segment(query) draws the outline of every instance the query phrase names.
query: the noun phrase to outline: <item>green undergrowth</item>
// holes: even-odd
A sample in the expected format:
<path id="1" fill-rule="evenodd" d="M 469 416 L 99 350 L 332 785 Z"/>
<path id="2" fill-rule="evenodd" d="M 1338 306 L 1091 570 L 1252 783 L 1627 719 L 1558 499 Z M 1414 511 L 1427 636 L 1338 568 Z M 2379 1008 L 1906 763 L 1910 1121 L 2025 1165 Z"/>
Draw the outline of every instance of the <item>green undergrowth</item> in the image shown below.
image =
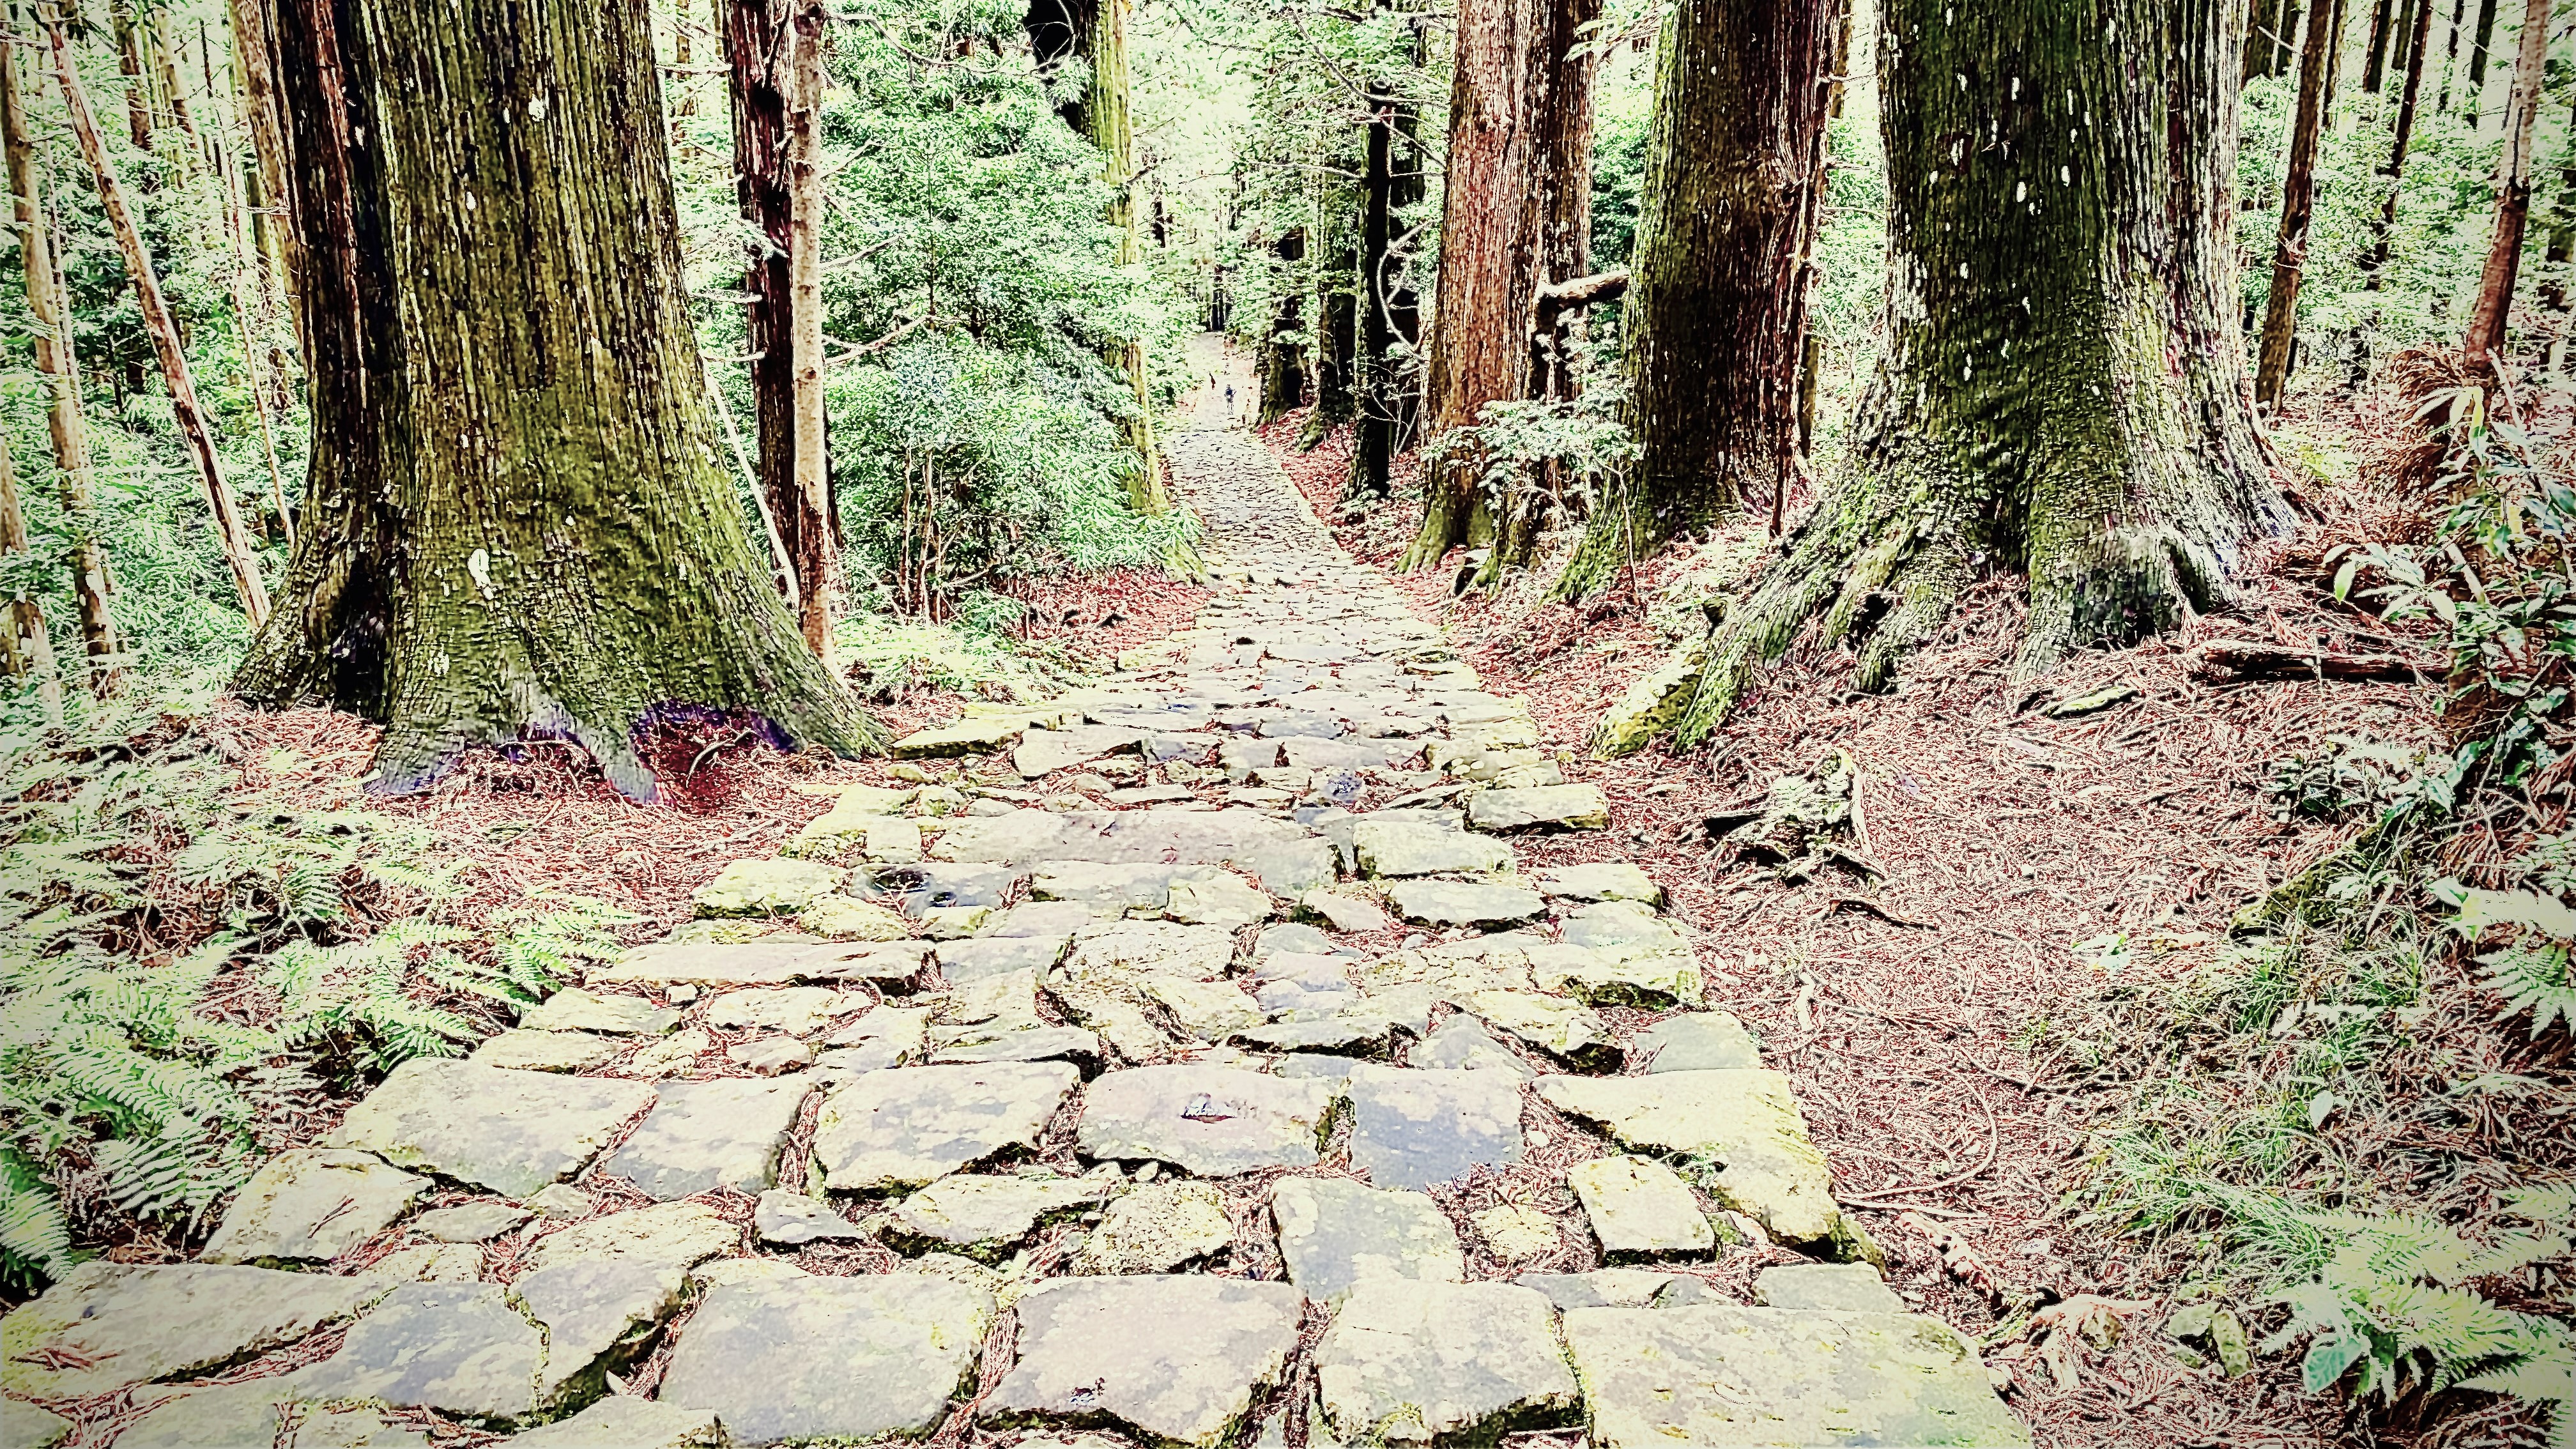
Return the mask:
<path id="1" fill-rule="evenodd" d="M 583 899 L 540 898 L 477 918 L 466 902 L 465 867 L 417 826 L 366 807 L 354 779 L 326 789 L 275 787 L 265 761 L 235 762 L 211 725 L 212 681 L 189 678 L 102 701 L 75 695 L 60 728 L 47 727 L 24 699 L 0 716 L 0 1277 L 29 1288 L 119 1240 L 190 1237 L 269 1154 L 304 1141 L 328 1100 L 354 1096 L 405 1059 L 458 1055 L 569 977 L 575 960 L 611 951 L 617 914 Z"/>
<path id="2" fill-rule="evenodd" d="M 2365 543 L 2333 549 L 2331 592 L 2395 632 L 2432 630 L 2452 663 L 2444 750 L 2346 736 L 2274 766 L 2267 788 L 2275 819 L 2347 824 L 2348 843 L 2242 911 L 2212 959 L 2184 971 L 2133 946 L 2094 959 L 2107 970 L 2099 1000 L 2038 1032 L 2088 1089 L 2115 1094 L 2073 1201 L 2084 1221 L 2135 1240 L 2156 1281 L 2239 1306 L 2265 1330 L 2257 1351 L 2294 1356 L 2307 1391 L 2344 1394 L 2354 1414 L 2422 1421 L 2495 1394 L 2522 1401 L 2557 1449 L 2576 1447 L 2576 1041 L 2576 834 L 2563 785 L 2571 759 L 2569 659 L 2576 658 L 2576 581 L 2564 543 L 2576 521 L 2576 491 L 2473 390 L 2429 399 L 2424 417 L 2449 419 L 2442 508 L 2423 543 Z"/>
<path id="3" fill-rule="evenodd" d="M 976 698 L 1022 702 L 1048 697 L 1084 677 L 1082 665 L 1062 651 L 1014 640 L 1000 630 L 1019 615 L 1016 600 L 988 595 L 994 607 L 949 623 L 893 613 L 862 613 L 843 619 L 835 628 L 834 643 L 856 689 L 866 698 L 883 701 L 924 690 L 950 692 Z"/>

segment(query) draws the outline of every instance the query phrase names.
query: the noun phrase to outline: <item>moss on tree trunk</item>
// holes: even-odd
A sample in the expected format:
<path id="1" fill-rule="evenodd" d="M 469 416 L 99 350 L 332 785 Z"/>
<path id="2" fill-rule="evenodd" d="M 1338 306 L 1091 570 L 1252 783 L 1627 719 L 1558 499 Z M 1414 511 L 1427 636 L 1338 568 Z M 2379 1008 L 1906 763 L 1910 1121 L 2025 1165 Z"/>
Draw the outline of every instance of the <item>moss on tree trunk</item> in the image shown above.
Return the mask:
<path id="1" fill-rule="evenodd" d="M 2030 602 L 2017 668 L 2030 673 L 2077 647 L 2124 645 L 2226 601 L 2240 545 L 2289 523 L 2249 403 L 2230 224 L 2243 13 L 2225 0 L 2112 0 L 2097 11 L 1996 0 L 1895 0 L 1883 13 L 1884 136 L 1889 155 L 1890 272 L 1882 356 L 1857 412 L 1850 455 L 1830 488 L 1713 639 L 1709 667 L 1679 734 L 1701 740 L 1722 723 L 1760 662 L 1780 654 L 1818 614 L 1823 642 L 1855 641 L 1861 687 L 1886 688 L 1903 656 L 1938 630 L 1968 582 L 1999 569 L 2027 574 Z"/>
<path id="2" fill-rule="evenodd" d="M 1657 71 L 1654 119 L 1647 144 L 1644 195 L 1623 319 L 1629 421 L 1638 456 L 1613 475 L 1557 588 L 1568 599 L 1597 594 L 1626 566 L 1681 534 L 1720 521 L 1747 495 L 1768 499 L 1797 467 L 1796 415 L 1821 143 L 1831 79 L 1826 72 L 1838 7 L 1830 0 L 1790 0 L 1756 8 L 1714 0 L 1679 0 L 1666 23 Z"/>
<path id="3" fill-rule="evenodd" d="M 302 299 L 315 438 L 302 535 L 278 610 L 256 640 L 236 687 L 264 702 L 328 702 L 385 724 L 375 785 L 390 792 L 426 787 L 472 742 L 565 736 L 588 748 L 623 792 L 650 799 L 655 784 L 634 743 L 655 719 L 706 711 L 759 718 L 778 740 L 852 752 L 870 740 L 854 701 L 810 653 L 765 571 L 713 451 L 706 389 L 683 295 L 659 87 L 641 0 L 284 0 L 276 38 L 292 214 L 306 262 Z"/>

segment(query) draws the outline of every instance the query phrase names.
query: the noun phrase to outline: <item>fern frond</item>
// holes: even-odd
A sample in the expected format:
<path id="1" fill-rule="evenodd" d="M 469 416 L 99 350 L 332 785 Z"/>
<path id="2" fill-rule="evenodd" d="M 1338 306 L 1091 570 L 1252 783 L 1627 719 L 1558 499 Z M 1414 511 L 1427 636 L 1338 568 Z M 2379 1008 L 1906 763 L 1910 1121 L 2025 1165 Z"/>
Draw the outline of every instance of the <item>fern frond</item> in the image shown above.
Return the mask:
<path id="1" fill-rule="evenodd" d="M 2530 1036 L 2537 1038 L 2557 1019 L 2563 1017 L 2576 1029 L 2576 959 L 2564 943 L 2546 942 L 2535 944 L 2516 944 L 2476 957 L 2486 968 L 2485 984 L 2507 1000 L 2503 1020 L 2531 1012 Z"/>
<path id="2" fill-rule="evenodd" d="M 14 1152 L 0 1151 L 0 1277 L 26 1282 L 38 1275 L 51 1279 L 61 1279 L 74 1264 L 69 1221 L 57 1197 Z"/>

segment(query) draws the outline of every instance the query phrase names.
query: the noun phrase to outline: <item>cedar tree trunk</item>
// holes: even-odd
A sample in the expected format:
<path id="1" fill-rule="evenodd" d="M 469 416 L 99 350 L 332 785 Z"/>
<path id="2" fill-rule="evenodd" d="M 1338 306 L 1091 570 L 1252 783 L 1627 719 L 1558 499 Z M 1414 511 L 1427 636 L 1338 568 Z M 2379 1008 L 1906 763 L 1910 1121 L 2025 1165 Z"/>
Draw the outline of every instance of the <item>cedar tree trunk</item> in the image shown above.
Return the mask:
<path id="1" fill-rule="evenodd" d="M 33 356 L 48 399 L 48 433 L 54 456 L 57 493 L 68 535 L 65 559 L 72 577 L 78 621 L 94 687 L 104 693 L 121 676 L 121 643 L 111 608 L 113 586 L 104 549 L 99 542 L 73 338 L 51 227 L 43 206 L 41 181 L 13 44 L 0 39 L 0 143 L 5 143 L 6 162 L 21 253 L 22 273 L 33 329 Z"/>
<path id="2" fill-rule="evenodd" d="M 2289 379 L 2296 333 L 2297 306 L 2315 201 L 2315 161 L 2323 117 L 2325 77 L 2339 42 L 2321 6 L 2314 7 L 2302 54 L 2297 105 L 2286 167 L 2282 209 L 2256 371 L 2255 395 L 2257 406 L 2277 411 Z M 2420 68 L 2410 71 L 2409 105 L 2413 78 L 2420 77 Z M 2429 4 L 2419 14 L 2429 19 Z"/>
<path id="3" fill-rule="evenodd" d="M 2498 5 L 2496 0 L 2480 0 L 2469 65 L 2467 102 L 2474 116 L 2478 112 L 2486 77 Z"/>
<path id="4" fill-rule="evenodd" d="M 751 299 L 746 320 L 761 493 L 791 566 L 801 632 L 817 658 L 826 658 L 839 570 L 822 407 L 817 151 L 821 78 L 821 9 L 816 0 L 720 0 L 730 79 L 738 199 L 743 216 L 764 242 L 746 269 L 744 289 Z"/>
<path id="5" fill-rule="evenodd" d="M 2378 94 L 2383 86 L 2393 0 L 2378 0 L 2367 40 L 2362 88 L 2365 93 Z"/>
<path id="6" fill-rule="evenodd" d="M 1655 110 L 1646 152 L 1643 197 L 1622 324 L 1634 462 L 1614 472 L 1556 589 L 1569 600 L 1597 594 L 1627 566 L 1683 532 L 1716 524 L 1748 496 L 1769 500 L 1785 489 L 1797 465 L 1797 398 L 1807 314 L 1805 272 L 1815 220 L 1835 7 L 1831 0 L 1798 0 L 1752 8 L 1717 0 L 1679 0 L 1665 26 L 1657 69 Z"/>
<path id="7" fill-rule="evenodd" d="M 2463 347 L 2463 361 L 2474 368 L 2504 346 L 2524 235 L 2529 221 L 2533 168 L 2533 144 L 2542 92 L 2552 0 L 2529 0 L 2521 31 L 2505 126 L 2505 143 L 2498 174 L 2499 195 L 2489 251 Z"/>
<path id="8" fill-rule="evenodd" d="M 1570 53 L 1585 40 L 1579 29 L 1599 16 L 1598 0 L 1462 0 L 1450 111 L 1440 264 L 1426 390 L 1427 430 L 1437 457 L 1426 483 L 1426 518 L 1400 568 L 1431 568 L 1455 545 L 1491 542 L 1496 533 L 1493 501 L 1479 485 L 1484 460 L 1443 442 L 1457 430 L 1474 426 L 1485 403 L 1528 397 L 1528 329 L 1538 287 L 1584 275 L 1589 269 L 1592 61 Z"/>
<path id="9" fill-rule="evenodd" d="M 1365 96 L 1370 118 L 1365 126 L 1360 251 L 1357 272 L 1358 345 L 1354 365 L 1358 388 L 1352 471 L 1347 490 L 1350 496 L 1389 496 L 1395 425 L 1393 390 L 1388 355 L 1393 336 L 1387 289 L 1392 262 L 1393 150 L 1396 98 L 1382 80 L 1372 77 Z"/>
<path id="10" fill-rule="evenodd" d="M 1883 137 L 1889 153 L 1889 275 L 1881 360 L 1854 419 L 1852 454 L 1824 498 L 1784 539 L 1780 556 L 1712 637 L 1708 667 L 1680 732 L 1702 740 L 1723 721 L 1762 660 L 1779 656 L 1819 613 L 1821 644 L 1855 643 L 1861 688 L 1887 688 L 1903 656 L 1935 634 L 1967 584 L 1996 569 L 2027 574 L 2030 602 L 2017 668 L 2027 676 L 2075 648 L 2124 645 L 2225 600 L 2240 545 L 2289 525 L 2249 403 L 2231 226 L 2241 13 L 2230 0 L 2112 0 L 2097 9 L 1989 0 L 1895 0 L 1882 13 Z"/>
<path id="11" fill-rule="evenodd" d="M 1261 379 L 1258 422 L 1266 426 L 1301 405 L 1304 399 L 1305 345 L 1295 339 L 1304 331 L 1304 293 L 1302 281 L 1294 279 L 1294 270 L 1306 257 L 1305 231 L 1298 227 L 1279 238 L 1274 252 L 1295 284 L 1282 288 L 1261 356 Z"/>
<path id="12" fill-rule="evenodd" d="M 870 742 L 856 704 L 808 650 L 761 565 L 711 445 L 713 427 L 686 301 L 646 0 L 283 0 L 277 37 L 293 214 L 308 263 L 303 296 L 314 447 L 302 535 L 280 610 L 256 640 L 236 687 L 259 701 L 324 701 L 385 724 L 374 788 L 393 793 L 432 785 L 471 743 L 565 736 L 585 746 L 624 794 L 649 801 L 656 788 L 635 741 L 656 720 L 717 713 L 763 721 L 773 739 L 851 752 Z"/>

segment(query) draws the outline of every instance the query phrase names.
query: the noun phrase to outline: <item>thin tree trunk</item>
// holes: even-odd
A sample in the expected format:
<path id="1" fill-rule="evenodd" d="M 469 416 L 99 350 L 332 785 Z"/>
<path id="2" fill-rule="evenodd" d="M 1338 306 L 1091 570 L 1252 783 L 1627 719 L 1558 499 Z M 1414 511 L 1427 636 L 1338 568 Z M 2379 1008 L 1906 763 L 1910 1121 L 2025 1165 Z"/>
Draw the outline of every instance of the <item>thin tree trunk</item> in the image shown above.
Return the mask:
<path id="1" fill-rule="evenodd" d="M 2482 112 L 2482 99 L 2488 71 L 2498 0 L 2479 0 L 2479 9 L 2469 62 L 2467 102 L 2474 116 Z"/>
<path id="2" fill-rule="evenodd" d="M 167 100 L 169 117 L 179 130 L 186 144 L 181 148 L 179 167 L 182 180 L 193 179 L 200 161 L 206 157 L 204 139 L 197 128 L 186 99 L 182 80 L 169 46 L 164 21 L 158 19 L 141 30 L 147 52 L 158 78 L 159 88 Z"/>
<path id="3" fill-rule="evenodd" d="M 1257 418 L 1262 426 L 1276 421 L 1303 403 L 1306 347 L 1291 339 L 1304 330 L 1303 304 L 1306 298 L 1301 278 L 1293 284 L 1282 288 L 1261 356 L 1261 393 Z M 1301 226 L 1282 236 L 1275 245 L 1275 255 L 1291 276 L 1306 256 L 1306 233 Z"/>
<path id="4" fill-rule="evenodd" d="M 2322 14 L 2313 14 L 2301 56 L 2298 102 L 2286 164 L 2282 213 L 2278 231 L 2267 310 L 2261 336 L 2255 382 L 2256 404 L 2276 414 L 2288 383 L 2296 334 L 2297 306 L 2315 201 L 2315 159 L 2323 118 L 2324 78 L 2340 40 Z M 2420 77 L 2420 68 L 2410 71 L 2410 92 L 2413 78 Z M 2419 12 L 2429 18 L 2429 5 Z"/>
<path id="5" fill-rule="evenodd" d="M 1371 77 L 1364 97 L 1370 118 L 1365 126 L 1360 249 L 1358 269 L 1357 411 L 1352 470 L 1347 489 L 1351 496 L 1387 497 L 1390 493 L 1394 424 L 1392 392 L 1387 374 L 1392 331 L 1385 288 L 1392 240 L 1392 175 L 1395 97 L 1381 79 Z"/>
<path id="6" fill-rule="evenodd" d="M 2430 0 L 2401 0 L 2397 20 L 2392 29 L 2392 50 L 2388 69 L 2391 75 L 2402 73 L 2409 67 L 2414 38 L 2417 32 L 2416 18 L 2418 13 L 2429 5 Z"/>
<path id="7" fill-rule="evenodd" d="M 2241 78 L 2248 81 L 2273 74 L 2272 58 L 2280 15 L 2280 0 L 2251 0 Z"/>
<path id="8" fill-rule="evenodd" d="M 121 645 L 110 604 L 113 587 L 104 550 L 99 542 L 79 392 L 79 375 L 50 225 L 42 203 L 41 184 L 13 43 L 0 38 L 0 140 L 5 140 L 6 161 L 21 252 L 22 274 L 33 326 L 33 354 L 48 396 L 48 432 L 55 462 L 56 485 L 68 541 L 65 560 L 71 573 L 77 614 L 93 687 L 104 693 L 122 676 Z"/>
<path id="9" fill-rule="evenodd" d="M 131 214 L 98 130 L 66 35 L 60 27 L 47 28 L 72 130 L 92 173 L 102 207 L 134 287 L 144 325 L 159 358 L 176 422 L 187 442 L 207 492 L 217 540 L 232 574 L 247 617 L 254 629 L 267 621 L 269 601 L 255 554 L 243 528 L 199 402 L 177 330 L 137 226 Z"/>
<path id="10" fill-rule="evenodd" d="M 2379 290 L 2390 253 L 2405 163 L 2418 108 L 2423 72 L 2422 30 L 2430 15 L 2429 3 L 2418 14 L 2418 41 L 2403 84 L 2400 106 L 2394 122 L 2390 158 L 2381 173 L 2386 179 L 2387 192 L 2380 211 L 2372 224 L 2373 240 L 2362 261 L 2365 290 Z"/>
<path id="11" fill-rule="evenodd" d="M 1679 730 L 1685 743 L 1707 738 L 1738 702 L 1761 662 L 1779 656 L 1817 619 L 1817 647 L 1854 646 L 1858 688 L 1889 687 L 1901 661 L 1942 627 L 1963 590 L 1995 569 L 2020 569 L 2031 594 L 2015 671 L 2026 677 L 2079 648 L 2121 646 L 2235 597 L 2229 573 L 2245 542 L 2291 524 L 2253 416 L 2241 335 L 2232 221 L 2243 11 L 2231 0 L 2112 0 L 2095 7 L 2034 6 L 2015 0 L 1892 0 L 1884 12 L 1883 131 L 1888 157 L 1889 276 L 1882 358 L 1855 416 L 1850 464 L 1712 638 L 1706 672 Z"/>
<path id="12" fill-rule="evenodd" d="M 11 677 L 33 682 L 50 721 L 60 723 L 62 702 L 60 681 L 41 605 L 31 590 L 21 586 L 9 592 L 0 616 L 0 669 Z M 0 561 L 16 561 L 30 555 L 29 538 L 20 501 L 14 458 L 5 436 L 0 436 Z"/>
<path id="13" fill-rule="evenodd" d="M 2377 94 L 2382 90 L 2392 14 L 2393 0 L 2377 0 L 2367 41 L 2362 88 L 2366 94 Z"/>
<path id="14" fill-rule="evenodd" d="M 814 151 L 821 89 L 820 8 L 815 0 L 722 0 L 731 88 L 738 198 L 744 218 L 766 241 L 749 259 L 743 288 L 751 299 L 746 324 L 752 359 L 753 407 L 764 505 L 795 563 L 793 589 L 802 634 L 816 659 L 826 658 L 840 569 L 832 516 L 825 423 L 822 413 L 819 278 L 819 169 Z"/>
<path id="15" fill-rule="evenodd" d="M 273 0 L 228 0 L 235 50 L 235 67 L 257 167 L 253 176 L 245 178 L 245 198 L 251 209 L 255 237 L 274 286 L 285 296 L 289 315 L 295 315 L 300 253 L 291 227 L 285 224 L 282 208 L 287 194 L 282 120 L 277 93 Z"/>
<path id="16" fill-rule="evenodd" d="M 1316 405 L 1301 438 L 1301 446 L 1312 448 L 1334 428 L 1352 420 L 1356 412 L 1355 372 L 1358 320 L 1358 272 L 1355 252 L 1346 239 L 1316 267 L 1317 307 L 1320 322 L 1315 359 Z"/>
<path id="17" fill-rule="evenodd" d="M 423 789 L 452 769 L 466 745 L 542 736 L 577 740 L 630 798 L 654 797 L 653 765 L 637 747 L 657 722 L 746 717 L 773 741 L 854 751 L 871 733 L 852 700 L 798 637 L 797 620 L 768 581 L 716 452 L 715 426 L 684 292 L 663 103 L 644 0 L 286 0 L 278 29 L 294 214 L 311 253 L 304 293 L 315 448 L 306 515 L 283 609 L 257 639 L 235 686 L 264 703 L 322 699 L 384 724 L 375 789 Z"/>
<path id="18" fill-rule="evenodd" d="M 2442 86 L 2437 103 L 2437 110 L 2445 115 L 2451 110 L 2453 85 L 2457 76 L 2461 36 L 2466 10 L 2466 0 L 2454 0 L 2453 10 L 2446 28 L 2446 52 Z"/>
<path id="19" fill-rule="evenodd" d="M 125 82 L 130 138 L 135 148 L 150 153 L 154 148 L 153 114 L 138 32 L 138 23 L 130 0 L 112 0 L 109 7 L 112 32 L 118 51 L 120 73 Z"/>
<path id="20" fill-rule="evenodd" d="M 1599 12 L 1596 0 L 1463 0 L 1453 69 L 1440 265 L 1426 391 L 1427 426 L 1436 459 L 1426 481 L 1425 524 L 1399 567 L 1431 568 L 1455 545 L 1489 542 L 1497 532 L 1493 501 L 1479 485 L 1486 461 L 1447 442 L 1457 430 L 1475 425 L 1486 403 L 1532 396 L 1527 356 L 1534 341 L 1526 335 L 1539 287 L 1589 272 L 1592 62 L 1572 53 Z"/>
<path id="21" fill-rule="evenodd" d="M 2328 59 L 2324 93 L 2324 102 L 2330 126 L 2332 110 L 2339 88 L 2343 51 L 2341 42 L 2346 16 L 2346 0 L 2333 0 L 2330 23 L 2336 39 L 2333 51 Z"/>
<path id="22" fill-rule="evenodd" d="M 841 561 L 828 458 L 828 430 L 825 401 L 821 242 L 825 198 L 822 183 L 820 124 L 824 95 L 823 54 L 824 14 L 819 0 L 795 0 L 791 21 L 794 57 L 790 64 L 785 162 L 790 210 L 788 255 L 795 478 L 804 556 L 800 561 L 801 633 L 816 658 L 830 662 L 832 614 L 841 597 Z"/>
<path id="23" fill-rule="evenodd" d="M 2475 369 L 2505 345 L 2523 240 L 2529 218 L 2533 165 L 2533 143 L 2544 78 L 2552 0 L 2527 0 L 2505 125 L 2505 147 L 2499 163 L 2498 199 L 2489 252 L 2463 345 L 2463 362 Z"/>
<path id="24" fill-rule="evenodd" d="M 1806 320 L 1805 266 L 1809 256 L 1828 92 L 1833 0 L 1793 0 L 1751 8 L 1719 0 L 1680 0 L 1667 19 L 1657 66 L 1655 106 L 1623 324 L 1630 431 L 1638 449 L 1634 463 L 1614 472 L 1556 589 L 1568 599 L 1595 595 L 1626 567 L 1678 535 L 1723 520 L 1745 499 L 1779 497 L 1797 468 L 1797 407 Z"/>

